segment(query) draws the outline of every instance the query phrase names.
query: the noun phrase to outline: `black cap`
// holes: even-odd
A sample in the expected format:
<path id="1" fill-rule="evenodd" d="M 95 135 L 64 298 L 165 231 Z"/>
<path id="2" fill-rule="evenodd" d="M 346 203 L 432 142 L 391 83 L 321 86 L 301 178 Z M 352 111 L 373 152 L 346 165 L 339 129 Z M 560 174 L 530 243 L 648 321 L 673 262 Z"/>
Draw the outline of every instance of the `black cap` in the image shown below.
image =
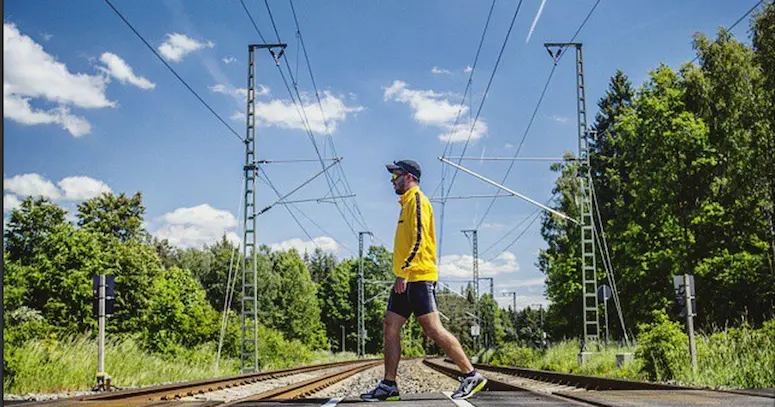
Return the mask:
<path id="1" fill-rule="evenodd" d="M 392 173 L 398 170 L 400 170 L 413 175 L 418 181 L 421 175 L 421 171 L 420 167 L 418 163 L 412 160 L 399 160 L 401 161 L 396 161 L 392 164 L 386 165 L 387 170 Z"/>

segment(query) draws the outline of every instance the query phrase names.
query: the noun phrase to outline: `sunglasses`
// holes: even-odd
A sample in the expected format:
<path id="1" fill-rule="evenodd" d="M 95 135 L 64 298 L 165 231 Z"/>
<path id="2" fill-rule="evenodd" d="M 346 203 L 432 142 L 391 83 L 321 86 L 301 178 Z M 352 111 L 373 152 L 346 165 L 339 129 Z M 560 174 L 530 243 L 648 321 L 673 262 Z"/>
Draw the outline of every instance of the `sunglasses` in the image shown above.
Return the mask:
<path id="1" fill-rule="evenodd" d="M 407 173 L 392 173 L 391 177 L 391 181 L 395 181 L 396 180 L 402 176 L 406 174 Z"/>

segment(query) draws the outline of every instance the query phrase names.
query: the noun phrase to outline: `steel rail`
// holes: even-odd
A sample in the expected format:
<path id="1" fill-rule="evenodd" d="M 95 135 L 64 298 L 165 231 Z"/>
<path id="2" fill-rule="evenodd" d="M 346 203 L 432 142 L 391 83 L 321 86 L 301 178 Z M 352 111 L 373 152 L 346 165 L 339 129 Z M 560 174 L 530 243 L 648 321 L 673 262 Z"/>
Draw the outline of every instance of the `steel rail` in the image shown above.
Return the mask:
<path id="1" fill-rule="evenodd" d="M 18 406 L 66 405 L 76 405 L 80 402 L 86 402 L 90 405 L 138 405 L 144 402 L 167 401 L 224 389 L 297 374 L 317 371 L 330 368 L 355 364 L 361 365 L 365 362 L 357 359 L 356 361 L 334 362 L 294 368 L 281 369 L 256 373 L 249 373 L 226 377 L 200 380 L 125 390 L 82 396 L 78 396 L 54 400 L 38 401 L 18 404 Z M 368 363 L 382 363 L 382 359 L 368 361 Z M 93 404 L 101 401 L 105 403 Z"/>
<path id="2" fill-rule="evenodd" d="M 577 387 L 589 390 L 656 390 L 679 391 L 709 391 L 775 399 L 775 389 L 722 389 L 686 386 L 609 378 L 594 376 L 588 376 L 566 373 L 515 367 L 505 367 L 482 364 L 472 364 L 478 370 L 496 372 L 550 383 Z M 452 362 L 446 359 L 447 362 Z"/>
<path id="3" fill-rule="evenodd" d="M 368 369 L 381 365 L 383 360 L 361 363 L 351 368 L 341 371 L 328 374 L 286 386 L 269 390 L 265 392 L 250 396 L 220 405 L 224 407 L 239 405 L 245 402 L 254 401 L 287 400 L 304 398 L 336 383 L 360 373 Z"/>
<path id="4" fill-rule="evenodd" d="M 490 378 L 487 378 L 488 382 L 483 390 L 496 391 L 514 391 L 519 392 L 530 391 L 525 388 Z M 459 370 L 435 362 L 428 359 L 422 361 L 427 366 L 439 372 L 455 379 L 462 374 Z"/>
<path id="5" fill-rule="evenodd" d="M 570 386 L 592 390 L 698 390 L 695 388 L 684 387 L 675 385 L 608 378 L 595 376 L 588 376 L 573 374 L 513 367 L 504 367 L 481 364 L 472 364 L 476 368 L 485 371 L 492 371 L 550 383 Z"/>

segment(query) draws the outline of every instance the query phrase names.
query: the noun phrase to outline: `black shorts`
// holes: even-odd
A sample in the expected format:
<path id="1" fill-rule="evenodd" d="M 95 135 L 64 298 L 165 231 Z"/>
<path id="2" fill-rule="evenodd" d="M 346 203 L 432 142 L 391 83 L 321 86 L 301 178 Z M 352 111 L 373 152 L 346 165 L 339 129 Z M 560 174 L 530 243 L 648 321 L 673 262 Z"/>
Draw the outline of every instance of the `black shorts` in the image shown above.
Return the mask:
<path id="1" fill-rule="evenodd" d="M 436 285 L 436 281 L 419 281 L 407 283 L 406 291 L 400 294 L 395 293 L 392 289 L 389 297 L 387 309 L 408 319 L 412 312 L 417 317 L 433 312 L 437 312 L 438 308 L 435 291 Z"/>

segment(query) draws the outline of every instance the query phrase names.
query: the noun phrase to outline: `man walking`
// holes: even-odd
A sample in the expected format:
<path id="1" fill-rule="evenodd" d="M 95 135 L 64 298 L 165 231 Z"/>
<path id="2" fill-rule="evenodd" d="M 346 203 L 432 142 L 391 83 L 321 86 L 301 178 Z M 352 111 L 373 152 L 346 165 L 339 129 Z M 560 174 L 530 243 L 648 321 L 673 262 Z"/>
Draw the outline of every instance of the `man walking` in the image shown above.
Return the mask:
<path id="1" fill-rule="evenodd" d="M 402 160 L 386 166 L 392 177 L 392 183 L 396 194 L 400 196 L 401 213 L 399 217 L 394 243 L 393 266 L 396 277 L 389 299 L 384 325 L 384 352 L 385 368 L 384 378 L 374 389 L 360 396 L 365 401 L 400 400 L 396 379 L 397 369 L 401 354 L 400 329 L 413 312 L 427 337 L 443 349 L 447 356 L 453 360 L 463 374 L 460 385 L 451 397 L 455 399 L 467 399 L 482 389 L 488 381 L 474 369 L 457 339 L 442 326 L 439 316 L 435 293 L 435 287 L 438 280 L 438 271 L 436 265 L 436 249 L 434 220 L 432 206 L 419 187 L 421 172 L 420 166 L 413 160 Z"/>

